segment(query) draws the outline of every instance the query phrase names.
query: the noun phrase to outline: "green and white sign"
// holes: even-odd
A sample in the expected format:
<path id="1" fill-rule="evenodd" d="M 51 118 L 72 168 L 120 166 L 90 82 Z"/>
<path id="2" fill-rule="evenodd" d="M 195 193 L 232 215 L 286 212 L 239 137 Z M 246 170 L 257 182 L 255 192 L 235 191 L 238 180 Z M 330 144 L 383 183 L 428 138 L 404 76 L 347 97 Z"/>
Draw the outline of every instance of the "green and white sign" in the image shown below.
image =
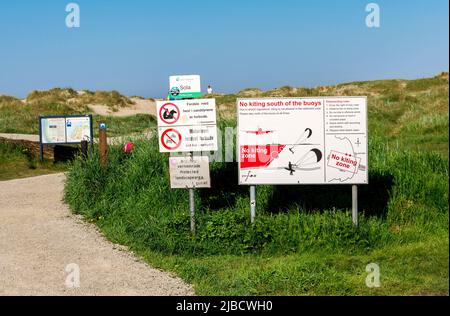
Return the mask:
<path id="1" fill-rule="evenodd" d="M 176 75 L 169 77 L 169 86 L 170 88 L 169 93 L 169 97 L 172 99 L 197 98 L 202 97 L 201 88 L 200 75 Z"/>

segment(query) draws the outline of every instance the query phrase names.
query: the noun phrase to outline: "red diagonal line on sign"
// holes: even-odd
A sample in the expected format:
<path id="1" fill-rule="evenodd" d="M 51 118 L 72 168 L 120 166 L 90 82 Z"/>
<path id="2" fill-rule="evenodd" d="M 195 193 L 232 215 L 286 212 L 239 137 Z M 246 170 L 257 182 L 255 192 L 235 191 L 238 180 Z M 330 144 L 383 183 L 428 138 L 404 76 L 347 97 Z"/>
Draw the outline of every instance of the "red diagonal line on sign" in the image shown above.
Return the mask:
<path id="1" fill-rule="evenodd" d="M 166 106 L 170 104 L 167 104 L 163 106 L 162 109 L 165 110 L 166 110 Z M 177 115 L 177 117 L 179 113 L 177 112 L 176 111 Z M 174 117 L 174 119 L 175 119 L 175 118 Z"/>
<path id="2" fill-rule="evenodd" d="M 167 132 L 165 135 L 165 136 L 169 138 L 174 144 L 177 144 L 177 142 L 172 139 L 168 134 Z"/>

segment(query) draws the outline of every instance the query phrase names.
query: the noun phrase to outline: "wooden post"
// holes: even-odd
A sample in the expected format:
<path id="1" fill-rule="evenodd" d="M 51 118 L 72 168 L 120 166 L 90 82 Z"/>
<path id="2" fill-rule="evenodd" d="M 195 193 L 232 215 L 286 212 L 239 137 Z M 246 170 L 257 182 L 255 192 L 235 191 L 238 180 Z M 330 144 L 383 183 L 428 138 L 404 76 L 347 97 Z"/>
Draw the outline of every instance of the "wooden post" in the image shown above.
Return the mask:
<path id="1" fill-rule="evenodd" d="M 88 151 L 88 141 L 86 140 L 82 140 L 81 143 L 81 153 L 83 160 L 86 160 L 87 159 Z"/>
<path id="2" fill-rule="evenodd" d="M 100 124 L 99 133 L 99 143 L 100 161 L 102 166 L 105 167 L 107 164 L 107 139 L 106 128 L 106 124 L 102 123 Z"/>

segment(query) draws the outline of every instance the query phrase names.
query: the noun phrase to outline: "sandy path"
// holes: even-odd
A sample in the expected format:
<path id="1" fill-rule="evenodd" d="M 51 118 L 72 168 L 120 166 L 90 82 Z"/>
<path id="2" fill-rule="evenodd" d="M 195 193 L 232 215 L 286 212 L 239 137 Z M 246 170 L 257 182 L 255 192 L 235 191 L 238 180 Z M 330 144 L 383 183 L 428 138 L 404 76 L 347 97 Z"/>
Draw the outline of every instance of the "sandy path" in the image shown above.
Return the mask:
<path id="1" fill-rule="evenodd" d="M 152 268 L 121 247 L 108 242 L 96 229 L 94 225 L 88 224 L 70 212 L 67 206 L 61 202 L 65 177 L 63 173 L 45 176 L 0 182 L 0 295 L 190 295 L 194 294 L 192 288 L 180 280 L 164 272 Z M 80 288 L 68 288 L 65 283 L 69 273 L 65 271 L 66 265 L 76 263 L 80 270 Z"/>

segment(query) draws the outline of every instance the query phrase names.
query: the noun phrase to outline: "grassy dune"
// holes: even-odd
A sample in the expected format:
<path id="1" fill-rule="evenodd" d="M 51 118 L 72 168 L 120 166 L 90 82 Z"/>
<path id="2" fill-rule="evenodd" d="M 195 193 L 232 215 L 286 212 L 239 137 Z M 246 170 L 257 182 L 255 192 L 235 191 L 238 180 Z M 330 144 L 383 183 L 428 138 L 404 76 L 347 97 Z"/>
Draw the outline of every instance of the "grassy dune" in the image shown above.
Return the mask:
<path id="1" fill-rule="evenodd" d="M 412 80 L 381 80 L 340 84 L 335 86 L 327 86 L 312 88 L 296 88 L 287 86 L 272 90 L 264 91 L 254 88 L 243 90 L 236 94 L 226 95 L 217 95 L 216 100 L 222 117 L 227 118 L 235 117 L 235 100 L 239 97 L 288 97 L 321 96 L 368 96 L 369 131 L 371 135 L 382 137 L 390 146 L 415 150 L 434 150 L 448 157 L 448 130 L 449 114 L 448 91 L 448 73 L 442 73 L 436 77 Z"/>
<path id="2" fill-rule="evenodd" d="M 71 89 L 64 89 L 56 88 L 46 91 L 35 91 L 29 94 L 27 98 L 23 101 L 9 96 L 0 96 L 0 133 L 38 134 L 38 117 L 46 115 L 67 115 L 88 114 L 93 112 L 89 109 L 89 104 L 102 104 L 107 106 L 113 110 L 122 107 L 130 106 L 133 102 L 128 98 L 115 91 L 110 92 L 104 91 L 91 92 L 83 90 L 81 94 Z M 151 115 L 141 114 L 129 117 L 124 117 L 102 116 L 94 114 L 94 126 L 98 126 L 98 123 L 102 121 L 107 123 L 108 127 L 108 135 L 113 136 L 124 135 L 143 131 L 156 126 L 156 121 Z M 97 129 L 93 128 L 96 135 Z"/>

